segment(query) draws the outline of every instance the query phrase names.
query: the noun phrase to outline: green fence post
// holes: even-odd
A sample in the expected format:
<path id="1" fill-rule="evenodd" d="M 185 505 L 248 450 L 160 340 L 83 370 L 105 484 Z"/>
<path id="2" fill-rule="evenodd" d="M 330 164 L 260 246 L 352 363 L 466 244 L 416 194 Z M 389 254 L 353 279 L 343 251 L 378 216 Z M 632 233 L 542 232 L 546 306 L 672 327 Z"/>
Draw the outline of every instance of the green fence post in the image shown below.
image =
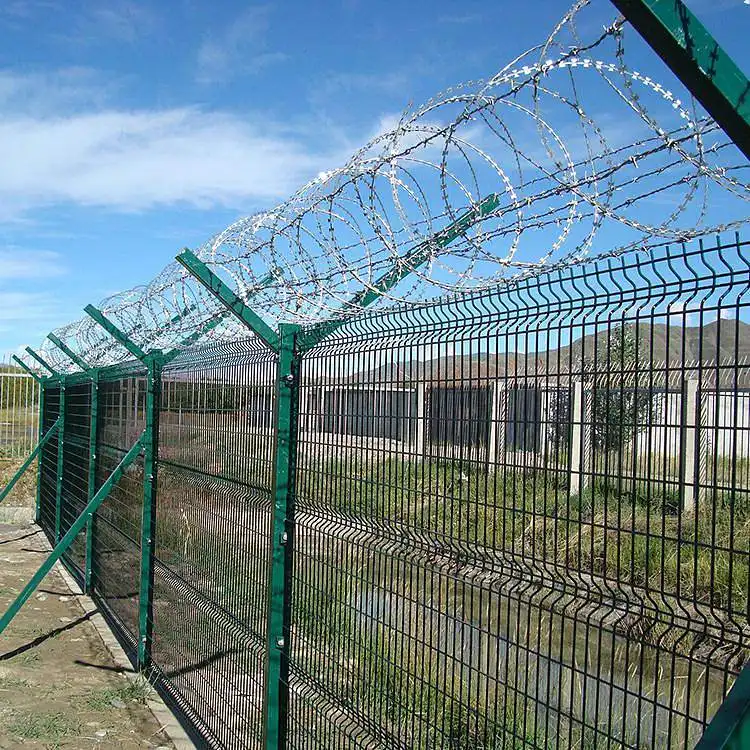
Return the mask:
<path id="1" fill-rule="evenodd" d="M 96 493 L 97 442 L 98 414 L 99 369 L 92 370 L 91 393 L 90 427 L 89 448 L 88 485 L 88 497 L 90 501 Z M 96 519 L 96 512 L 92 514 L 86 525 L 86 544 L 84 580 L 86 593 L 91 593 L 93 566 L 94 542 Z"/>
<path id="2" fill-rule="evenodd" d="M 297 350 L 297 336 L 300 326 L 280 323 L 276 418 L 277 423 L 272 549 L 268 617 L 268 670 L 266 682 L 266 750 L 278 750 L 287 747 L 288 709 L 288 684 L 290 645 L 291 592 L 294 531 L 294 496 L 299 398 L 299 356 Z"/>
<path id="3" fill-rule="evenodd" d="M 61 377 L 59 381 L 60 394 L 59 401 L 59 417 L 56 483 L 55 508 L 55 542 L 60 542 L 62 519 L 63 480 L 64 462 L 64 446 L 65 412 L 66 408 L 65 397 L 65 378 Z"/>
<path id="4" fill-rule="evenodd" d="M 139 607 L 138 669 L 143 672 L 150 665 L 153 619 L 154 544 L 155 540 L 157 475 L 158 467 L 158 446 L 161 385 L 162 352 L 156 349 L 147 356 L 147 382 L 145 412 L 146 424 L 144 434 L 144 463 L 143 504 L 141 530 L 140 588 Z"/>

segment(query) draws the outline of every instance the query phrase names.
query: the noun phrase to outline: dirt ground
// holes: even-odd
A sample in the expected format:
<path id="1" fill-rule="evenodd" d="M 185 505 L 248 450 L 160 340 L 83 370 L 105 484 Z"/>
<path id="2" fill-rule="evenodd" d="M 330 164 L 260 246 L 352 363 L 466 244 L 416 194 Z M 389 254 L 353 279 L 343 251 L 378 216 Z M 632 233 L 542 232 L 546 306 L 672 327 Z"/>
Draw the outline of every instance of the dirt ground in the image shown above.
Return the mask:
<path id="1" fill-rule="evenodd" d="M 151 690 L 147 684 L 127 678 L 114 662 L 89 618 L 58 572 L 53 570 L 0 638 L 0 748 L 173 748 L 144 702 Z M 34 527 L 0 525 L 0 613 L 4 611 L 44 559 L 45 550 L 41 532 Z"/>

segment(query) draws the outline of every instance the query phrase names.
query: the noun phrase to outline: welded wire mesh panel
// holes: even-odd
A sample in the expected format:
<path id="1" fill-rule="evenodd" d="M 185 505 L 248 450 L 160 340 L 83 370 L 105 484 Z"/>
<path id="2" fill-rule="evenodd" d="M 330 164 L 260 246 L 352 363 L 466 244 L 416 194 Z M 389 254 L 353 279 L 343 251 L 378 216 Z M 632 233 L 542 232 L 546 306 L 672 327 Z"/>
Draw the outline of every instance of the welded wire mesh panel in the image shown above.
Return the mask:
<path id="1" fill-rule="evenodd" d="M 92 584 L 101 604 L 130 651 L 136 647 L 138 635 L 140 562 L 140 539 L 143 503 L 143 457 L 139 456 L 115 485 L 97 513 L 92 565 Z M 140 367 L 132 367 L 129 371 L 108 374 L 99 384 L 98 419 L 96 461 L 96 484 L 99 489 L 141 435 L 145 426 L 145 372 Z"/>
<path id="2" fill-rule="evenodd" d="M 0 461 L 18 461 L 26 458 L 36 445 L 38 433 L 39 403 L 40 386 L 36 380 L 9 361 L 0 362 Z"/>
<path id="3" fill-rule="evenodd" d="M 739 673 L 750 645 L 748 622 L 750 551 L 744 384 L 750 373 L 749 247 L 738 242 L 714 247 L 663 248 L 649 258 L 632 256 L 566 269 L 511 285 L 491 294 L 374 315 L 348 324 L 303 357 L 291 640 L 290 748 L 456 748 L 561 747 L 687 748 L 694 745 Z M 371 393 L 390 389 L 415 393 L 411 408 L 375 413 L 363 399 L 329 396 L 336 391 Z M 352 429 L 364 407 L 368 429 Z M 338 403 L 335 419 L 323 410 Z"/>
<path id="4" fill-rule="evenodd" d="M 91 410 L 91 383 L 66 387 L 65 402 L 62 487 L 60 521 L 60 535 L 63 536 L 85 508 L 88 498 Z M 85 533 L 80 533 L 62 558 L 79 578 L 83 579 L 85 564 Z"/>
<path id="5" fill-rule="evenodd" d="M 58 433 L 52 436 L 41 450 L 41 462 L 39 478 L 39 522 L 42 529 L 50 541 L 54 542 L 55 534 L 55 521 L 58 451 Z M 60 391 L 59 387 L 46 386 L 44 395 L 43 432 L 46 433 L 54 424 L 60 414 Z"/>
<path id="6" fill-rule="evenodd" d="M 166 690 L 206 741 L 225 748 L 258 748 L 262 743 L 266 656 L 266 619 L 270 549 L 274 445 L 273 413 L 277 357 L 254 340 L 187 351 L 163 371 L 156 534 L 153 619 L 153 660 Z"/>

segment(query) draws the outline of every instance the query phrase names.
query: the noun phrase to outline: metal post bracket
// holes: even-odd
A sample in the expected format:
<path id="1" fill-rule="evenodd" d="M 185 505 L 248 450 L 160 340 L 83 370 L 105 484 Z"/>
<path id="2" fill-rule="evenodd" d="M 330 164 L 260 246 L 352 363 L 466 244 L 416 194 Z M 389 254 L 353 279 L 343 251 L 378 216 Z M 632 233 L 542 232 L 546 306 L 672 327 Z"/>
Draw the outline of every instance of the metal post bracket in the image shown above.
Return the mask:
<path id="1" fill-rule="evenodd" d="M 750 81 L 693 13 L 679 0 L 611 0 L 617 8 L 664 61 L 742 151 L 750 160 Z"/>
<path id="2" fill-rule="evenodd" d="M 181 265 L 239 320 L 246 325 L 274 351 L 278 353 L 280 345 L 279 335 L 232 290 L 215 274 L 190 249 L 186 249 L 175 258 Z"/>
<path id="3" fill-rule="evenodd" d="M 147 356 L 146 352 L 144 351 L 102 313 L 102 312 L 92 305 L 88 305 L 83 309 L 91 318 L 101 326 L 120 344 L 139 360 L 143 362 Z"/>

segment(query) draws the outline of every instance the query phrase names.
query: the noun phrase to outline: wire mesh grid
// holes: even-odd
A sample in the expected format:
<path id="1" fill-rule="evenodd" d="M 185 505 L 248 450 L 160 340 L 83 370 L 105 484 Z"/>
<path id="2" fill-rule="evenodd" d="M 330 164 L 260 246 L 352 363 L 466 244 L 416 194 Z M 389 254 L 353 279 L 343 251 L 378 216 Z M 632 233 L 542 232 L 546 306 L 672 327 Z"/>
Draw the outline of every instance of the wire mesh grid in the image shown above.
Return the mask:
<path id="1" fill-rule="evenodd" d="M 143 499 L 143 458 L 139 457 L 116 484 L 97 514 L 91 566 L 92 589 L 130 651 L 135 651 L 139 634 L 139 604 L 140 594 L 139 575 L 141 555 L 140 541 Z M 101 487 L 126 453 L 141 435 L 145 426 L 145 372 L 141 370 L 127 373 L 113 373 L 113 377 L 103 377 L 98 387 L 98 426 L 96 438 L 96 487 Z"/>
<path id="2" fill-rule="evenodd" d="M 748 245 L 733 244 L 667 251 L 655 259 L 621 259 L 540 277 L 498 293 L 467 298 L 397 315 L 377 314 L 349 324 L 303 359 L 295 528 L 290 691 L 290 747 L 498 748 L 513 747 L 693 747 L 745 662 L 750 634 L 747 627 L 749 544 L 747 398 L 738 386 L 747 380 Z M 373 403 L 341 397 L 333 422 L 314 393 L 321 390 L 363 394 L 414 393 L 410 406 L 375 413 Z"/>
<path id="3" fill-rule="evenodd" d="M 15 462 L 26 457 L 36 445 L 38 430 L 40 385 L 35 379 L 9 360 L 0 362 L 0 461 Z"/>
<path id="4" fill-rule="evenodd" d="M 42 529 L 51 542 L 55 542 L 55 528 L 58 466 L 58 433 L 55 433 L 43 447 L 41 451 L 39 467 L 38 492 L 39 500 L 38 521 Z M 60 391 L 59 384 L 56 388 L 46 384 L 44 395 L 44 412 L 42 416 L 42 429 L 45 434 L 52 428 L 60 414 Z"/>
<path id="5" fill-rule="evenodd" d="M 315 328 L 300 330 L 289 505 L 286 518 L 294 533 L 283 603 L 287 609 L 288 748 L 450 748 L 686 748 L 695 745 L 745 663 L 750 645 L 750 328 L 750 242 L 718 239 L 562 268 L 497 289 L 351 318 L 309 349 Z M 269 643 L 274 496 L 278 491 L 279 357 L 254 338 L 190 348 L 163 367 L 159 384 L 158 472 L 149 666 L 156 681 L 205 745 L 220 748 L 261 748 L 274 707 L 268 704 Z M 52 438 L 42 453 L 39 520 L 50 538 L 67 527 L 86 499 L 93 393 L 97 394 L 96 487 L 103 483 L 146 426 L 147 369 L 133 364 L 100 371 L 96 388 L 74 376 L 64 389 L 63 474 L 57 483 L 58 445 Z M 135 660 L 142 600 L 144 461 L 140 457 L 126 473 L 97 513 L 91 564 L 94 595 Z M 44 430 L 60 415 L 60 386 L 48 380 L 44 392 Z M 85 562 L 80 539 L 65 561 L 79 575 Z"/>
<path id="6" fill-rule="evenodd" d="M 264 729 L 267 588 L 271 545 L 270 529 L 273 485 L 274 433 L 273 420 L 276 356 L 252 341 L 189 351 L 163 370 L 155 560 L 153 661 L 167 690 L 180 705 L 191 707 L 205 738 L 222 747 L 261 747 Z"/>
<path id="7" fill-rule="evenodd" d="M 60 536 L 64 535 L 83 510 L 89 498 L 89 476 L 92 384 L 86 383 L 79 385 L 67 387 L 65 395 L 65 414 L 63 432 L 63 460 L 65 469 L 62 475 L 60 509 Z M 85 539 L 79 535 L 66 553 L 64 558 L 76 572 L 79 583 L 83 580 L 85 565 Z"/>

